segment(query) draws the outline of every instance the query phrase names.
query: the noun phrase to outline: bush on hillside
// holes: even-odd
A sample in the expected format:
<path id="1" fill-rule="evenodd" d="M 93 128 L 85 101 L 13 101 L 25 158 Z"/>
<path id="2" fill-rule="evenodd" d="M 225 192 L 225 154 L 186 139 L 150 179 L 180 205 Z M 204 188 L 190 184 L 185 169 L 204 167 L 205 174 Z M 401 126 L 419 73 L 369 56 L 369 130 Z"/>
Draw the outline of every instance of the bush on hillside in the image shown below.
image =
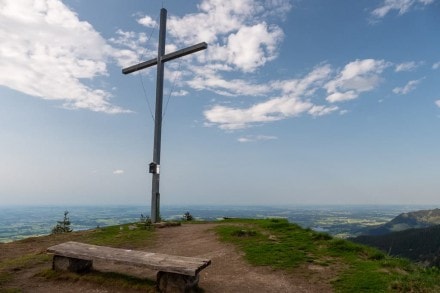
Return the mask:
<path id="1" fill-rule="evenodd" d="M 57 225 L 52 228 L 52 234 L 57 234 L 68 233 L 73 231 L 70 227 L 71 223 L 67 215 L 70 213 L 67 211 L 64 212 L 64 217 L 62 221 L 57 221 Z"/>
<path id="2" fill-rule="evenodd" d="M 184 221 L 193 221 L 194 219 L 194 217 L 190 214 L 191 213 L 187 211 L 183 216 L 182 219 Z"/>

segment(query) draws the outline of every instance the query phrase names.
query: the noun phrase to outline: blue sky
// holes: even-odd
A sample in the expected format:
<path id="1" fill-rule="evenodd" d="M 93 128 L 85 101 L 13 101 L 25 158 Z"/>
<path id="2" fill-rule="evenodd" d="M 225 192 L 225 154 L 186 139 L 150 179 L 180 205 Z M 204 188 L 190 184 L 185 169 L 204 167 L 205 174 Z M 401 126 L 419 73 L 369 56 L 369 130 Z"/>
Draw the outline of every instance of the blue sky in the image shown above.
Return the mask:
<path id="1" fill-rule="evenodd" d="M 436 0 L 362 0 L 358 1 L 218 0 L 178 1 L 0 0 L 0 196 L 1 204 L 150 204 L 151 177 L 146 167 L 152 159 L 153 120 L 155 87 L 155 68 L 144 69 L 141 74 L 121 75 L 121 68 L 155 57 L 157 51 L 158 17 L 162 4 L 168 11 L 167 52 L 205 41 L 209 49 L 166 64 L 164 97 L 165 109 L 162 139 L 161 200 L 162 204 L 238 204 L 242 205 L 357 204 L 439 204 L 440 175 L 440 2 Z"/>

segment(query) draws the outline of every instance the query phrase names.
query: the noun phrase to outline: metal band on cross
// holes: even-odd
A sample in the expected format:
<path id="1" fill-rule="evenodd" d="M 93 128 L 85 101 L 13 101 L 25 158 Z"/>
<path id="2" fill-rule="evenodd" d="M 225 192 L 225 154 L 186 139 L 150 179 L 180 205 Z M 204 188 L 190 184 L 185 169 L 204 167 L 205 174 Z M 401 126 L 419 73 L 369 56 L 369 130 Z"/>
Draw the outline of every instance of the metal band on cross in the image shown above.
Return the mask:
<path id="1" fill-rule="evenodd" d="M 156 94 L 155 119 L 154 144 L 153 155 L 153 161 L 150 165 L 150 173 L 152 173 L 152 187 L 151 210 L 151 219 L 154 224 L 160 220 L 160 194 L 159 189 L 160 175 L 159 169 L 160 163 L 161 141 L 162 116 L 163 96 L 164 74 L 164 63 L 202 50 L 207 49 L 207 43 L 203 42 L 165 55 L 166 26 L 167 10 L 162 8 L 160 12 L 160 25 L 159 36 L 158 53 L 157 58 L 134 65 L 123 69 L 122 74 L 129 74 L 152 66 L 157 65 Z"/>

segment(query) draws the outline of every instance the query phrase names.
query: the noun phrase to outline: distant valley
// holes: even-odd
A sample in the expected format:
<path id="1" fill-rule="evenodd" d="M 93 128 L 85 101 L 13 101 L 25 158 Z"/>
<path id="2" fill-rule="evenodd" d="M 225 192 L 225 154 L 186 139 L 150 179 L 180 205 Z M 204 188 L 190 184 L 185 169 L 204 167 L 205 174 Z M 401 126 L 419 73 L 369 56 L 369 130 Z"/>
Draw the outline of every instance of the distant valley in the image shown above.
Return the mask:
<path id="1" fill-rule="evenodd" d="M 161 213 L 162 217 L 167 220 L 179 220 L 187 210 L 198 220 L 214 221 L 228 217 L 255 218 L 284 218 L 305 228 L 310 228 L 317 231 L 328 233 L 336 237 L 345 238 L 359 235 L 368 227 L 377 227 L 388 222 L 403 212 L 433 208 L 432 206 L 377 206 L 373 205 L 349 206 L 313 206 L 287 206 L 279 207 L 257 206 L 163 206 Z M 136 205 L 138 206 L 24 206 L 0 207 L 0 242 L 7 242 L 32 236 L 49 234 L 52 228 L 62 217 L 65 210 L 69 210 L 69 215 L 74 231 L 90 229 L 138 221 L 141 214 L 148 215 L 149 211 L 149 206 Z"/>

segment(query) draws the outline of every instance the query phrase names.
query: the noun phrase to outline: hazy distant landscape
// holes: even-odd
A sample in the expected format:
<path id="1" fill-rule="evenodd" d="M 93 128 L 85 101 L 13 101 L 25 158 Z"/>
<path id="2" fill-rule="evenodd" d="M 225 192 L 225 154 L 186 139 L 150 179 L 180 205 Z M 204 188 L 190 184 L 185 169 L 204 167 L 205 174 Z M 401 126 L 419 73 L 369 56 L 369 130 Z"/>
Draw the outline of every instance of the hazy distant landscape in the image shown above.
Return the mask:
<path id="1" fill-rule="evenodd" d="M 296 223 L 305 228 L 311 228 L 317 231 L 326 232 L 335 236 L 344 238 L 359 235 L 362 229 L 369 227 L 386 223 L 401 213 L 423 209 L 436 208 L 432 206 L 401 206 L 397 205 L 379 206 L 362 205 L 352 206 L 293 206 L 289 207 L 241 206 L 166 206 L 162 208 L 161 213 L 162 217 L 167 220 L 173 220 L 180 219 L 187 210 L 198 220 L 220 220 L 224 217 L 259 218 L 276 217 L 286 218 L 291 222 Z M 49 234 L 56 221 L 62 219 L 64 210 L 68 210 L 73 230 L 83 230 L 138 221 L 141 214 L 149 216 L 149 207 L 135 206 L 73 206 L 69 207 L 53 206 L 11 206 L 7 207 L 0 207 L 0 242 L 8 242 L 32 236 Z"/>

